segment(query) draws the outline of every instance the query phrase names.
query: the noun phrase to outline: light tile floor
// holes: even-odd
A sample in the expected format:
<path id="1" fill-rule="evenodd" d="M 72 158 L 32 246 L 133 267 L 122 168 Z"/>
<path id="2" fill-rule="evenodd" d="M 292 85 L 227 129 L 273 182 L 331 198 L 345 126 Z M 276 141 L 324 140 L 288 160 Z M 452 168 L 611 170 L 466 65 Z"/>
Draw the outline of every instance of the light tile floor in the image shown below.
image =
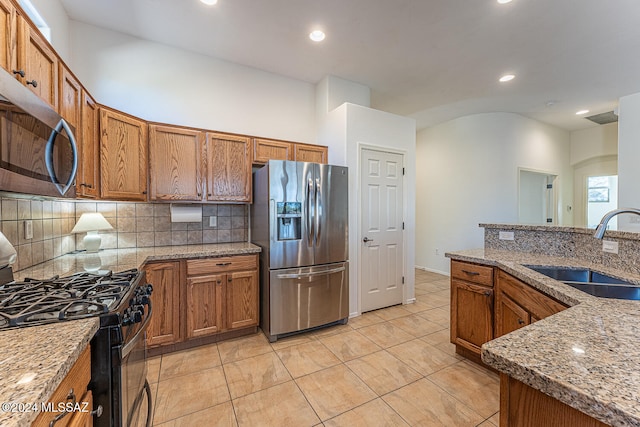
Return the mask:
<path id="1" fill-rule="evenodd" d="M 447 276 L 416 270 L 416 303 L 369 312 L 342 325 L 282 339 L 271 345 L 262 333 L 153 358 L 149 362 L 149 380 L 154 398 L 154 426 L 163 427 L 191 426 L 331 426 L 473 426 L 490 427 L 499 425 L 499 380 L 496 374 L 458 356 L 449 340 L 449 282 Z"/>

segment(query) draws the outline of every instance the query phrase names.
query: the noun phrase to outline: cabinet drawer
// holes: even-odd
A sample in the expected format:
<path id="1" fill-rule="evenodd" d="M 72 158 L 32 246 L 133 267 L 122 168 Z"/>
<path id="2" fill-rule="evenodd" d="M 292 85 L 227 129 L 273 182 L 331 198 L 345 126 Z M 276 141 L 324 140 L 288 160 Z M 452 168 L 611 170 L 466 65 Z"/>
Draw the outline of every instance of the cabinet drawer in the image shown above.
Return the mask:
<path id="1" fill-rule="evenodd" d="M 476 283 L 488 286 L 493 286 L 493 267 L 485 266 L 463 262 L 455 261 L 451 261 L 451 277 L 462 280 Z"/>
<path id="2" fill-rule="evenodd" d="M 75 397 L 75 401 L 80 403 L 85 396 L 90 379 L 91 371 L 91 357 L 90 346 L 87 346 L 71 369 L 67 375 L 62 381 L 49 400 L 56 408 L 59 403 L 73 402 L 73 398 L 69 398 L 71 390 Z M 50 412 L 40 413 L 31 427 L 49 426 L 51 421 L 61 413 Z M 73 413 L 69 413 L 57 423 L 56 426 L 64 426 L 68 425 L 72 418 Z M 90 404 L 89 410 L 93 410 Z"/>
<path id="3" fill-rule="evenodd" d="M 194 275 L 211 274 L 239 270 L 248 270 L 257 268 L 257 255 L 243 255 L 241 256 L 236 256 L 202 259 L 187 260 L 187 275 L 191 276 Z"/>

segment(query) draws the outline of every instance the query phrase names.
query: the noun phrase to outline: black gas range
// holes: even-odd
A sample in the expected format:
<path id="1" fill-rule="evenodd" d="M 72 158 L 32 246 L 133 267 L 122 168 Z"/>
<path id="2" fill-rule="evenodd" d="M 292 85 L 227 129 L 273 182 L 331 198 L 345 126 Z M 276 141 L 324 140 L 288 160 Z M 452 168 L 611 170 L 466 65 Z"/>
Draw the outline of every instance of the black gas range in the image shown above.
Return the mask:
<path id="1" fill-rule="evenodd" d="M 114 427 L 127 426 L 145 426 L 151 423 L 151 399 L 149 386 L 146 380 L 146 332 L 152 313 L 150 297 L 153 287 L 146 282 L 144 271 L 133 269 L 120 272 L 102 271 L 98 274 L 85 272 L 63 277 L 56 276 L 45 280 L 27 278 L 21 281 L 13 281 L 0 285 L 0 331 L 7 328 L 26 327 L 96 316 L 100 317 L 100 327 L 91 342 L 91 381 L 88 387 L 92 390 L 96 412 L 93 425 Z"/>

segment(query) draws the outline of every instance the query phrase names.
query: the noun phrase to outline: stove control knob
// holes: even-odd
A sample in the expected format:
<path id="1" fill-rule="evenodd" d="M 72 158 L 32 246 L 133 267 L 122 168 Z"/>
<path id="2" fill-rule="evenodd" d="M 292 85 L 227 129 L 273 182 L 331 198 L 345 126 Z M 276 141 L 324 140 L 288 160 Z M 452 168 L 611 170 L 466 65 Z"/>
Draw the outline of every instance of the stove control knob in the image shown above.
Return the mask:
<path id="1" fill-rule="evenodd" d="M 134 310 L 132 313 L 132 323 L 138 323 L 142 321 L 143 313 L 138 310 Z"/>
<path id="2" fill-rule="evenodd" d="M 144 316 L 145 310 L 144 305 L 136 305 L 138 306 L 134 307 L 134 312 L 137 311 L 139 311 L 140 312 L 142 316 Z"/>
<path id="3" fill-rule="evenodd" d="M 146 305 L 148 305 L 150 300 L 148 294 L 144 294 L 146 295 L 141 295 L 138 299 L 139 304 Z"/>
<path id="4" fill-rule="evenodd" d="M 123 314 L 122 323 L 123 326 L 127 326 L 132 324 L 134 322 L 132 318 L 131 308 L 127 308 L 124 312 Z"/>

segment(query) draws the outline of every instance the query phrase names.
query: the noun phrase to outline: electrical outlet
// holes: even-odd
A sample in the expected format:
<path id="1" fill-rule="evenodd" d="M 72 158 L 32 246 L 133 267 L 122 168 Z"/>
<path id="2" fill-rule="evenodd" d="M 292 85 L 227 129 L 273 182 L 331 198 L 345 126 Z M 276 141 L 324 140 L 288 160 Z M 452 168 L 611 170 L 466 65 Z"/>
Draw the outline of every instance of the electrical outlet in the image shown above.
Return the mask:
<path id="1" fill-rule="evenodd" d="M 619 246 L 617 241 L 603 240 L 602 243 L 602 250 L 605 252 L 614 254 L 618 254 L 618 249 Z"/>
<path id="2" fill-rule="evenodd" d="M 514 232 L 499 231 L 499 240 L 508 240 L 513 241 L 514 239 Z"/>
<path id="3" fill-rule="evenodd" d="M 25 240 L 32 239 L 33 237 L 33 224 L 31 220 L 25 220 L 24 223 L 24 236 Z"/>
<path id="4" fill-rule="evenodd" d="M 209 226 L 212 227 L 216 227 L 217 225 L 217 218 L 216 216 L 213 216 L 209 217 Z"/>

